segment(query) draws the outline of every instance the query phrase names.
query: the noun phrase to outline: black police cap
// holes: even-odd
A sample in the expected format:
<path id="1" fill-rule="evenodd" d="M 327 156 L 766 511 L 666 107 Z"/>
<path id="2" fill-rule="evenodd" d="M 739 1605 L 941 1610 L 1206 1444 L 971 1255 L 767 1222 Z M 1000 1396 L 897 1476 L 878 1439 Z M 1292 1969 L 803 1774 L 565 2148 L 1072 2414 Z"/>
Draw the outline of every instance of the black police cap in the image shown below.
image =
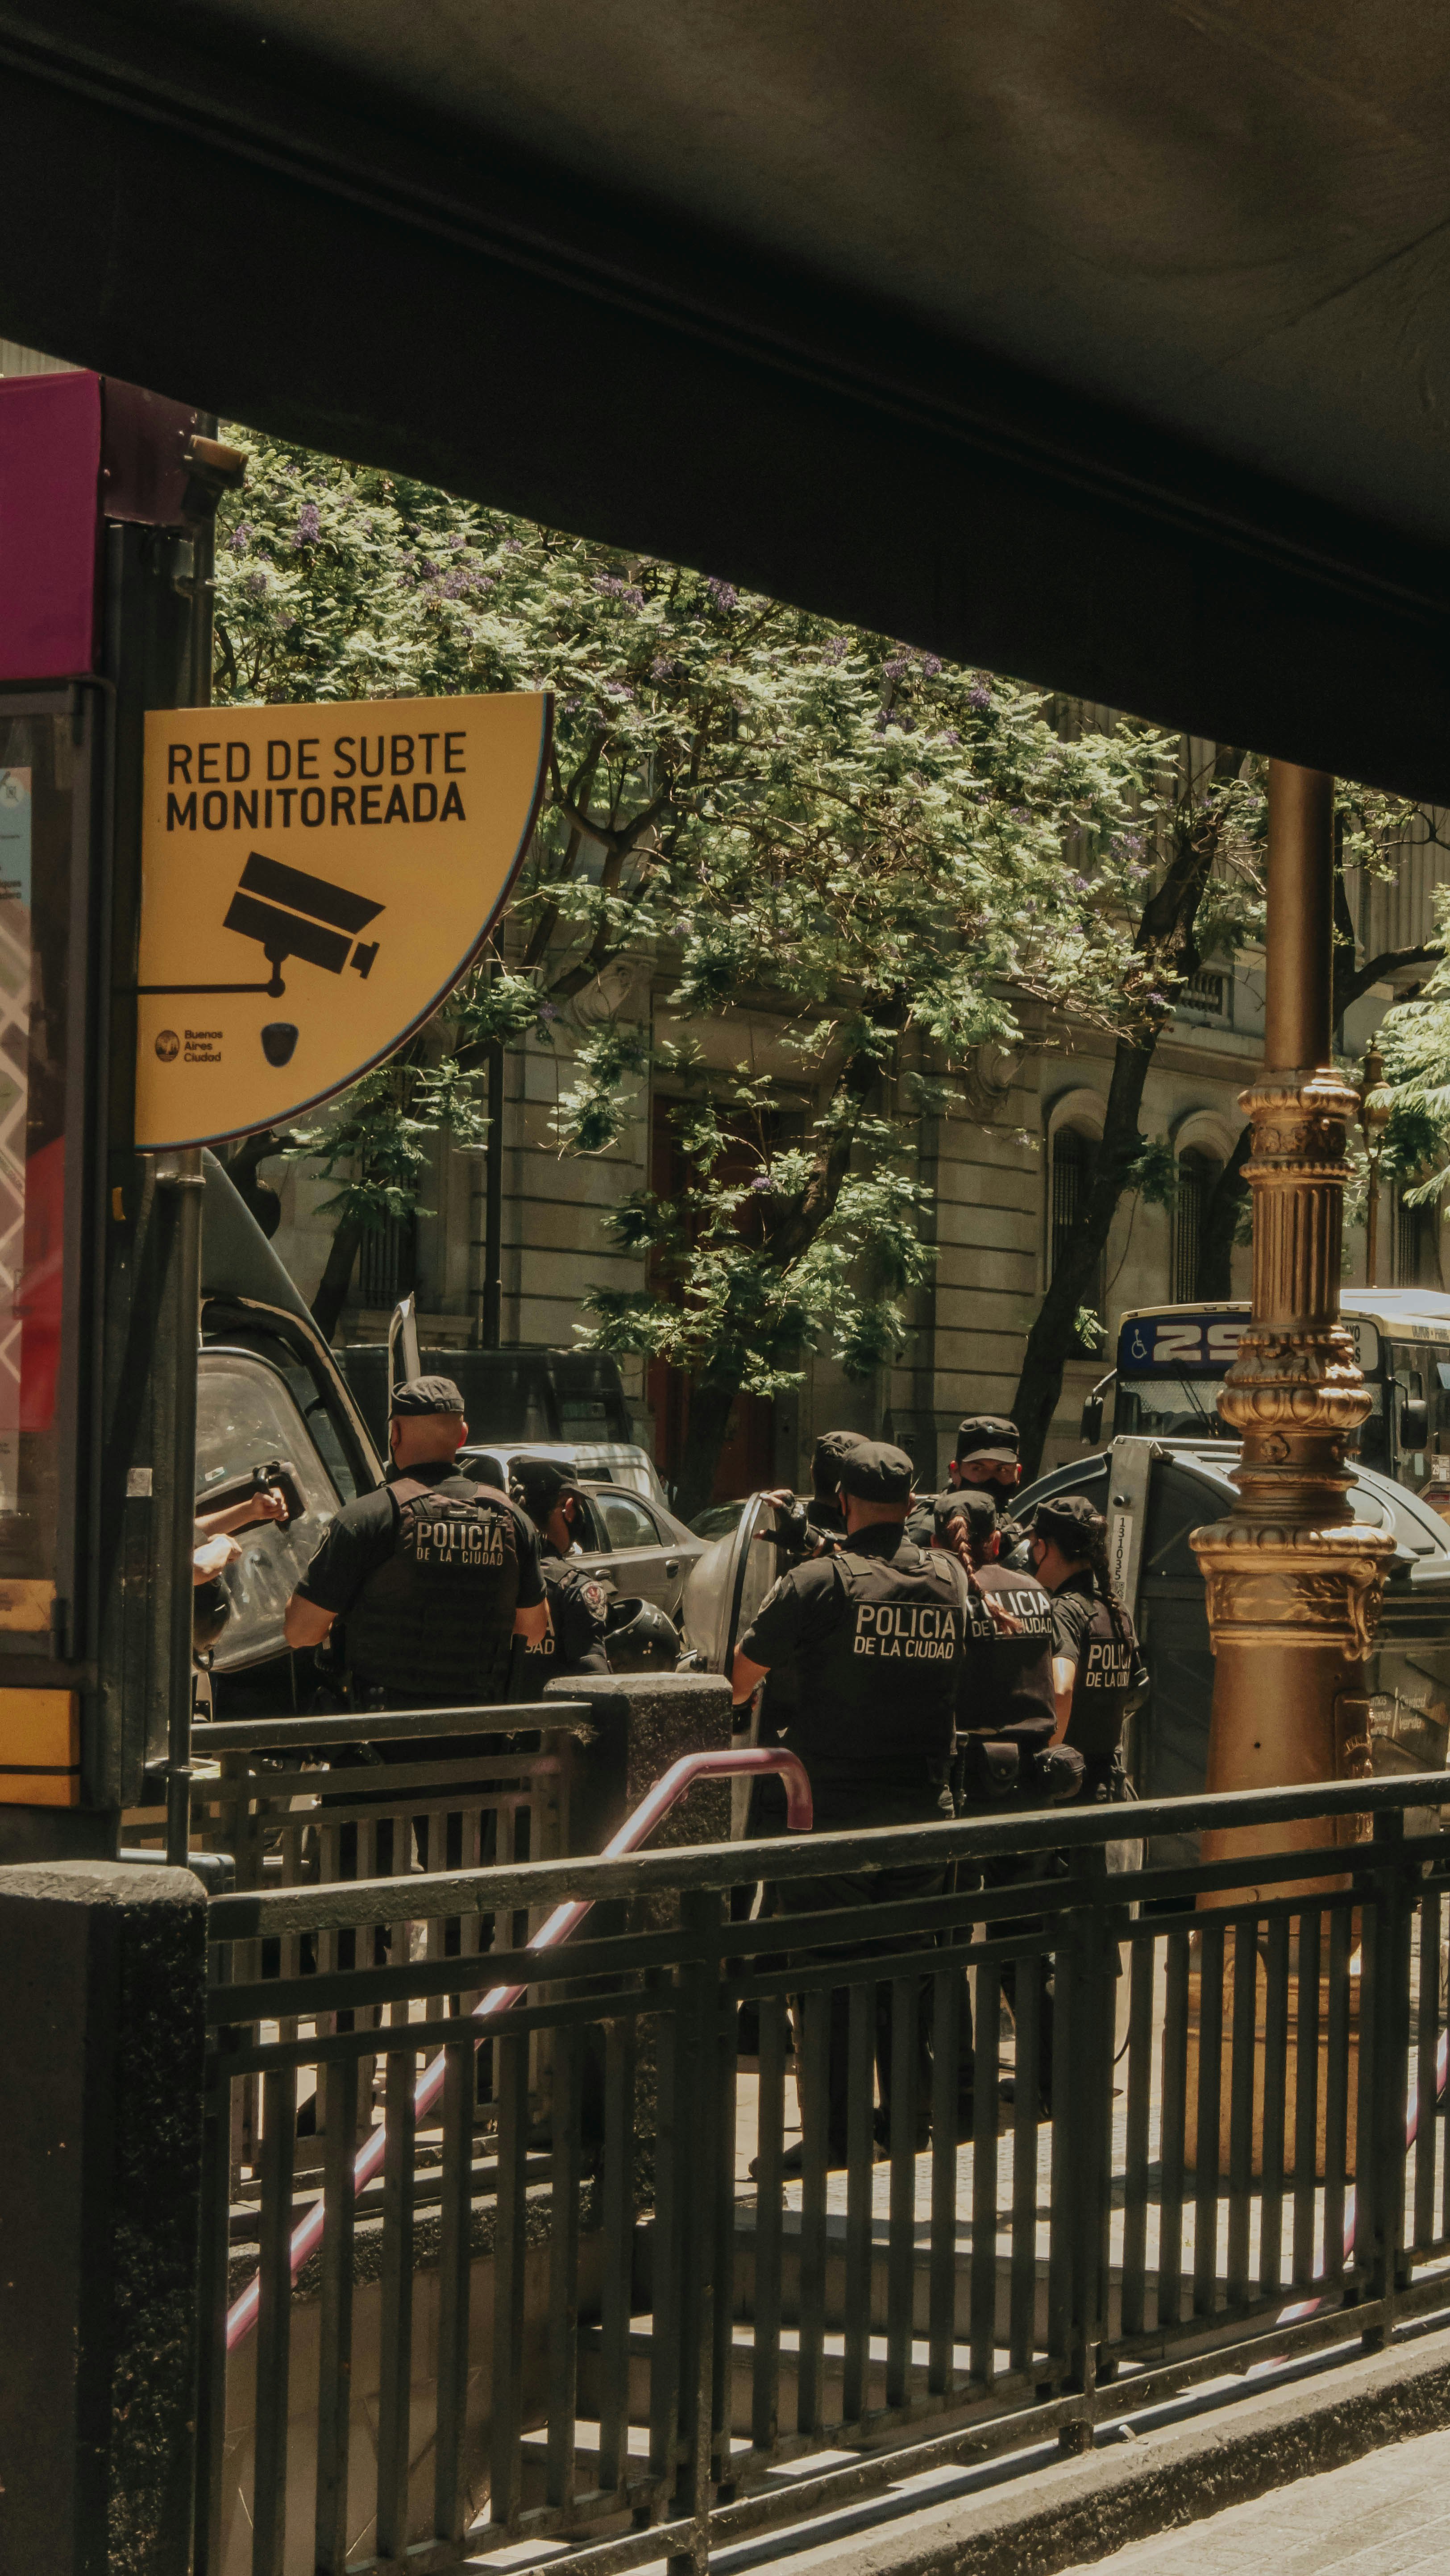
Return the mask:
<path id="1" fill-rule="evenodd" d="M 393 1417 L 413 1417 L 437 1415 L 464 1415 L 464 1398 L 455 1382 L 440 1375 L 424 1375 L 406 1382 L 395 1388 L 391 1397 L 390 1412 Z"/>
<path id="2" fill-rule="evenodd" d="M 914 1480 L 913 1462 L 903 1450 L 889 1444 L 860 1439 L 841 1457 L 838 1473 L 839 1489 L 859 1500 L 905 1506 L 909 1504 Z"/>
<path id="3" fill-rule="evenodd" d="M 862 1436 L 849 1431 L 831 1430 L 819 1436 L 814 1445 L 811 1467 L 812 1490 L 823 1501 L 831 1499 L 838 1489 L 840 1468 L 842 1460 L 862 1445 Z"/>
<path id="4" fill-rule="evenodd" d="M 573 1474 L 556 1460 L 523 1457 L 512 1460 L 509 1469 L 510 1496 L 519 1503 L 536 1523 L 543 1524 L 566 1496 L 577 1496 L 579 1490 Z"/>
<path id="5" fill-rule="evenodd" d="M 959 1425 L 954 1459 L 959 1464 L 970 1457 L 1010 1463 L 1019 1459 L 1020 1435 L 1017 1425 L 1008 1418 L 984 1415 L 964 1418 Z"/>
<path id="6" fill-rule="evenodd" d="M 1070 1492 L 1048 1498 L 1038 1505 L 1033 1522 L 1033 1534 L 1057 1542 L 1065 1554 L 1080 1551 L 1106 1531 L 1106 1521 L 1085 1494 Z"/>
<path id="7" fill-rule="evenodd" d="M 939 1539 L 950 1538 L 950 1524 L 954 1519 L 967 1522 L 970 1542 L 980 1545 L 995 1533 L 998 1526 L 997 1509 L 988 1490 L 977 1487 L 965 1487 L 938 1498 L 934 1507 L 935 1532 Z"/>

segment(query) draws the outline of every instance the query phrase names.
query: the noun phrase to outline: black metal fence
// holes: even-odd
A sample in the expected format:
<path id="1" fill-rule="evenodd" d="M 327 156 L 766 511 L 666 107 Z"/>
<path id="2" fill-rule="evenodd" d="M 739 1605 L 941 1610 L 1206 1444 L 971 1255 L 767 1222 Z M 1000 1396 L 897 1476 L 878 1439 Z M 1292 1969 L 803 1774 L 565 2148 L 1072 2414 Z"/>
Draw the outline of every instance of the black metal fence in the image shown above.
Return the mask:
<path id="1" fill-rule="evenodd" d="M 1397 2315 L 1450 2294 L 1450 2175 L 1433 2106 L 1445 2074 L 1444 1953 L 1450 1834 L 1413 1830 L 1446 1785 L 1439 1777 L 1138 1807 L 1140 1831 L 1323 1819 L 1316 1848 L 1213 1865 L 1109 1873 L 1122 1809 L 721 1846 L 216 1898 L 199 2553 L 201 2576 L 454 2564 L 467 2553 L 537 2541 L 553 2567 L 623 2570 L 662 2555 L 699 2567 L 712 2548 L 943 2461 L 1015 2448 L 1055 2428 L 1066 2444 L 1201 2377 L 1356 2334 L 1377 2346 Z M 258 2199 L 237 2208 L 229 2149 L 234 2088 L 260 2085 Z M 543 1911 L 566 1896 L 596 1905 L 565 1951 L 530 1951 Z M 297 2170 L 298 2112 L 321 2104 L 325 2168 L 310 2187 Z M 477 2045 L 481 1950 L 492 1985 L 528 1988 Z M 293 2286 L 288 2243 L 320 2193 L 326 2226 Z M 259 2273 L 259 2323 L 226 2355 L 226 2312 Z M 415 2084 L 441 2050 L 447 2067 L 438 2107 L 415 2118 Z M 381 2170 L 355 2198 L 353 2155 L 382 2123 Z M 398 1930 L 408 1922 L 434 1927 L 424 1956 Z M 771 1872 L 749 1911 L 743 1869 Z"/>

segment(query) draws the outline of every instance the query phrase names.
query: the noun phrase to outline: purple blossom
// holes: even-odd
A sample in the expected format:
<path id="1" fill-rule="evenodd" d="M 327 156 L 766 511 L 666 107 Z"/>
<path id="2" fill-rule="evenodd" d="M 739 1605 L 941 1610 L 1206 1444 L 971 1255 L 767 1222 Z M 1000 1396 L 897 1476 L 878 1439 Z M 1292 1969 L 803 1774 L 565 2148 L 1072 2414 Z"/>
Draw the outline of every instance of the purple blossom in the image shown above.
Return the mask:
<path id="1" fill-rule="evenodd" d="M 510 538 L 505 541 L 503 550 L 508 553 L 521 553 L 525 550 L 521 540 Z"/>
<path id="2" fill-rule="evenodd" d="M 770 1176 L 766 1174 L 759 1174 L 748 1184 L 751 1192 L 759 1194 L 768 1194 L 773 1192 L 773 1182 Z"/>
<path id="3" fill-rule="evenodd" d="M 1168 997 L 1159 990 L 1154 989 L 1149 991 L 1146 997 L 1149 1004 L 1157 1008 L 1166 1008 L 1168 1003 Z"/>
<path id="4" fill-rule="evenodd" d="M 633 688 L 618 680 L 611 680 L 604 683 L 604 695 L 622 701 L 632 701 L 636 695 Z"/>
<path id="5" fill-rule="evenodd" d="M 268 575 L 264 568 L 249 573 L 243 586 L 250 597 L 259 599 L 265 596 L 268 588 Z"/>
<path id="6" fill-rule="evenodd" d="M 977 678 L 968 691 L 968 705 L 974 713 L 981 715 L 990 713 L 992 709 L 992 700 L 990 691 L 981 680 Z"/>
<path id="7" fill-rule="evenodd" d="M 231 550 L 239 553 L 247 550 L 253 531 L 249 523 L 238 523 L 229 541 Z"/>
<path id="8" fill-rule="evenodd" d="M 1075 890 L 1081 893 L 1085 893 L 1091 889 L 1091 880 L 1088 876 L 1079 874 L 1073 878 L 1072 883 Z"/>
<path id="9" fill-rule="evenodd" d="M 451 535 L 449 539 L 450 547 L 455 551 L 461 550 L 465 546 L 466 540 L 465 535 L 460 532 Z"/>
<path id="10" fill-rule="evenodd" d="M 651 677 L 656 683 L 667 684 L 683 676 L 684 665 L 679 660 L 665 654 L 656 654 L 651 665 Z"/>
<path id="11" fill-rule="evenodd" d="M 823 657 L 833 663 L 839 663 L 845 659 L 849 650 L 849 643 L 846 636 L 838 634 L 829 638 L 823 646 Z"/>
<path id="12" fill-rule="evenodd" d="M 559 1017 L 557 1006 L 546 1000 L 539 1003 L 537 1013 L 538 1020 L 546 1025 Z"/>
<path id="13" fill-rule="evenodd" d="M 616 598 L 632 609 L 639 610 L 645 606 L 644 592 L 638 586 L 627 584 L 622 578 L 611 575 L 600 575 L 595 577 L 593 585 L 598 592 L 606 596 Z"/>
<path id="14" fill-rule="evenodd" d="M 306 502 L 300 512 L 292 544 L 298 548 L 317 540 L 320 535 L 320 514 L 318 506 L 312 502 Z"/>
<path id="15" fill-rule="evenodd" d="M 883 663 L 882 669 L 884 678 L 893 679 L 899 678 L 911 669 L 912 665 L 909 657 L 903 654 L 897 654 Z"/>
<path id="16" fill-rule="evenodd" d="M 923 657 L 921 665 L 922 676 L 927 679 L 933 679 L 940 675 L 943 666 L 940 658 L 934 655 L 928 654 Z"/>
<path id="17" fill-rule="evenodd" d="M 739 606 L 738 592 L 735 587 L 727 581 L 711 577 L 707 579 L 706 587 L 717 609 L 723 614 L 729 614 Z"/>
<path id="18" fill-rule="evenodd" d="M 946 745 L 955 746 L 960 742 L 959 730 L 955 728 L 946 728 L 938 739 Z"/>
<path id="19" fill-rule="evenodd" d="M 425 556 L 418 561 L 418 570 L 421 576 L 429 578 L 436 578 L 440 570 L 440 566 Z"/>

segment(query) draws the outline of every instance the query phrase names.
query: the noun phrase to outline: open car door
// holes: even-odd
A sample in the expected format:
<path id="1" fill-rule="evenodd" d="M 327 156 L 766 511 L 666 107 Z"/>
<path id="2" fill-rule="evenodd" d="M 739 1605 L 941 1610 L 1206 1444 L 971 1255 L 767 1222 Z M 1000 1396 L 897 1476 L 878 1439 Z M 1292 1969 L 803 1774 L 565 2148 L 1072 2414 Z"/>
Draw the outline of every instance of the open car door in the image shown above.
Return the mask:
<path id="1" fill-rule="evenodd" d="M 748 1497 L 735 1530 L 711 1542 L 693 1569 L 685 1591 L 683 1609 L 684 1640 L 712 1670 L 729 1676 L 735 1651 L 780 1572 L 783 1559 L 774 1537 L 780 1522 L 777 1507 L 762 1493 Z M 751 1782 L 732 1783 L 732 1839 L 743 1839 L 747 1829 Z M 756 1741 L 756 1722 L 753 1714 L 749 1741 Z"/>

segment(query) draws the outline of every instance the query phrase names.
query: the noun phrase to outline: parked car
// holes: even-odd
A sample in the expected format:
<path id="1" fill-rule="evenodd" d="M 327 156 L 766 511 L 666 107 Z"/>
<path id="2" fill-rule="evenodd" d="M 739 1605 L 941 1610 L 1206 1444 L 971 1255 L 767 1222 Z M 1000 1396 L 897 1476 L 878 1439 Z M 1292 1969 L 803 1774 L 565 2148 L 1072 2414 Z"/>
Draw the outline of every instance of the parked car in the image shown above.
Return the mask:
<path id="1" fill-rule="evenodd" d="M 619 1478 L 587 1480 L 579 1476 L 589 1530 L 578 1562 L 608 1578 L 621 1597 L 640 1597 L 658 1604 L 678 1625 L 687 1583 L 706 1545 L 672 1514 L 661 1499 L 626 1486 Z M 546 1456 L 577 1465 L 577 1455 L 565 1446 L 541 1443 L 498 1449 L 468 1447 L 460 1454 L 478 1481 L 507 1488 L 508 1461 L 517 1456 Z"/>
<path id="2" fill-rule="evenodd" d="M 633 1424 L 617 1362 L 607 1354 L 546 1348 L 479 1350 L 419 1345 L 411 1296 L 397 1309 L 388 1342 L 343 1345 L 338 1357 L 379 1452 L 386 1454 L 389 1391 L 398 1378 L 424 1373 L 446 1375 L 459 1385 L 470 1429 L 479 1443 L 552 1452 L 558 1447 L 636 1452 Z"/>
<path id="3" fill-rule="evenodd" d="M 509 1442 L 471 1439 L 461 1454 L 482 1481 L 507 1484 L 506 1476 L 485 1475 L 479 1461 L 494 1460 L 503 1469 L 516 1456 L 545 1457 L 571 1469 L 583 1481 L 607 1482 L 633 1491 L 668 1515 L 668 1499 L 653 1460 L 641 1446 L 627 1442 L 523 1440 Z"/>

